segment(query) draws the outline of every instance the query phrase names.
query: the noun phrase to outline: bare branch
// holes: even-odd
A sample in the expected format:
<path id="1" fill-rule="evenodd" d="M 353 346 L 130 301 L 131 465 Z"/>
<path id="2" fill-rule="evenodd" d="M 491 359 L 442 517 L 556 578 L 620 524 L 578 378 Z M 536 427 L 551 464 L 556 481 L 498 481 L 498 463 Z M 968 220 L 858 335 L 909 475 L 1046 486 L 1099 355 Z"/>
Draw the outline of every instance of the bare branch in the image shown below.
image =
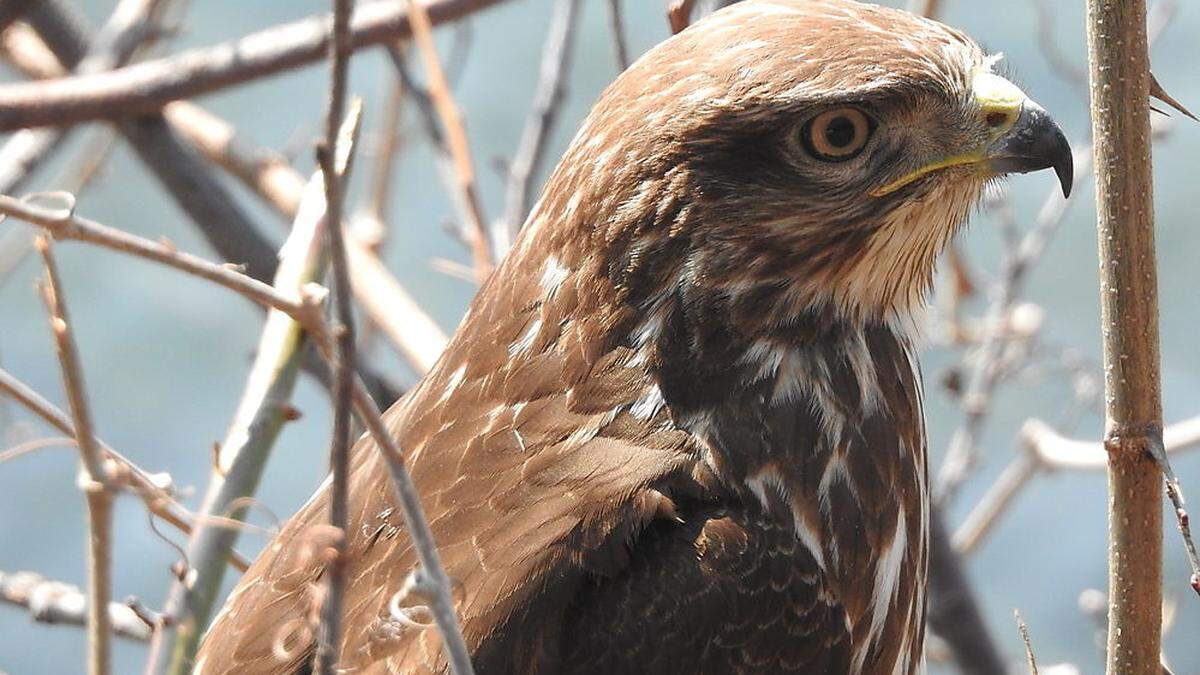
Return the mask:
<path id="1" fill-rule="evenodd" d="M 150 672 L 187 672 L 199 640 L 214 608 L 224 575 L 223 559 L 233 548 L 241 527 L 230 527 L 228 521 L 242 521 L 275 440 L 288 418 L 290 397 L 304 350 L 303 329 L 294 319 L 277 310 L 269 310 L 256 356 L 234 420 L 218 451 L 198 519 L 198 528 L 189 541 L 186 558 L 191 569 L 171 586 L 164 612 L 172 624 L 157 633 L 151 647 Z M 311 181 L 289 239 L 284 246 L 274 286 L 277 290 L 298 295 L 304 285 L 319 280 L 324 271 L 321 236 L 326 223 L 323 184 L 318 173 Z M 346 133 L 352 135 L 357 118 L 353 119 Z"/>
<path id="2" fill-rule="evenodd" d="M 440 119 L 447 147 L 453 160 L 459 189 L 462 194 L 468 218 L 468 239 L 478 281 L 483 282 L 496 264 L 496 258 L 486 225 L 487 220 L 483 213 L 476 182 L 468 139 L 460 117 L 458 108 L 445 77 L 432 36 L 432 22 L 426 6 L 414 0 L 408 0 L 408 13 L 414 40 L 421 54 L 428 75 L 430 96 Z"/>
<path id="3" fill-rule="evenodd" d="M 506 250 L 516 236 L 530 211 L 534 177 L 544 162 L 549 138 L 562 103 L 580 5 L 580 0 L 558 0 L 543 49 L 539 80 L 517 151 L 509 166 L 504 217 L 497 223 L 496 239 L 502 242 L 501 251 Z"/>
<path id="4" fill-rule="evenodd" d="M 695 4 L 695 0 L 673 0 L 668 7 L 667 14 L 668 23 L 673 34 L 677 34 L 686 28 L 691 23 L 691 17 Z"/>
<path id="5" fill-rule="evenodd" d="M 330 81 L 325 123 L 325 136 L 317 149 L 317 157 L 323 177 L 326 229 L 331 260 L 334 303 L 337 319 L 333 331 L 336 347 L 332 364 L 334 375 L 333 399 L 334 413 L 329 459 L 331 477 L 330 523 L 340 534 L 323 574 L 324 590 L 313 667 L 315 675 L 331 675 L 336 671 L 340 656 L 342 611 L 347 566 L 344 545 L 349 524 L 349 453 L 351 442 L 351 392 L 356 358 L 353 311 L 342 220 L 345 177 L 336 166 L 334 155 L 338 148 L 340 126 L 345 105 L 350 48 L 348 32 L 352 0 L 333 0 L 333 18 L 329 41 Z"/>
<path id="6" fill-rule="evenodd" d="M 624 24 L 621 0 L 607 0 L 609 27 L 613 42 L 614 52 L 619 70 L 623 71 L 627 69 L 631 62 Z"/>
<path id="7" fill-rule="evenodd" d="M 76 442 L 82 458 L 85 471 L 81 473 L 79 482 L 87 501 L 88 549 L 88 668 L 90 675 L 101 675 L 109 672 L 111 657 L 110 635 L 111 627 L 107 610 L 111 596 L 112 518 L 112 502 L 115 491 L 111 485 L 110 472 L 103 453 L 96 441 L 78 353 L 73 337 L 56 265 L 48 239 L 41 237 L 36 244 L 43 257 L 47 279 L 42 289 L 50 320 L 74 425 Z"/>
<path id="8" fill-rule="evenodd" d="M 305 184 L 303 178 L 280 156 L 265 149 L 238 135 L 227 122 L 190 103 L 179 102 L 169 105 L 165 112 L 169 121 L 210 159 L 227 170 L 285 217 L 294 218 Z M 440 355 L 447 341 L 445 333 L 400 284 L 395 277 L 359 237 L 351 236 L 346 239 L 350 265 L 351 282 L 357 299 L 374 324 L 382 329 L 402 356 L 421 374 L 427 371 Z"/>
<path id="9" fill-rule="evenodd" d="M 0 601 L 28 609 L 32 620 L 42 623 L 86 626 L 88 619 L 88 599 L 77 586 L 47 579 L 34 572 L 15 572 L 11 573 L 0 571 Z M 128 604 L 110 602 L 107 607 L 108 620 L 114 635 L 136 641 L 147 641 L 151 635 L 151 629 Z"/>
<path id="10" fill-rule="evenodd" d="M 1151 675 L 1158 673 L 1161 644 L 1162 511 L 1160 492 L 1163 474 L 1151 451 L 1162 448 L 1162 419 L 1159 372 L 1158 324 L 1149 110 L 1150 77 L 1144 0 L 1088 0 L 1088 46 L 1097 194 L 1106 413 L 1105 445 L 1109 456 L 1109 595 L 1108 672 Z"/>
<path id="11" fill-rule="evenodd" d="M 328 16 L 317 16 L 263 30 L 235 41 L 187 51 L 174 56 L 133 65 L 106 73 L 72 77 L 41 83 L 19 83 L 0 86 L 0 131 L 10 131 L 25 127 L 63 126 L 80 122 L 156 112 L 167 103 L 243 83 L 318 61 L 326 53 Z M 356 49 L 410 37 L 409 12 L 392 2 L 364 3 L 355 13 L 351 24 L 352 46 Z M 453 21 L 504 0 L 438 0 L 426 6 L 432 26 Z"/>
<path id="12" fill-rule="evenodd" d="M 1031 675 L 1038 675 L 1038 669 L 1027 625 L 1021 616 L 1019 610 L 1014 610 L 1014 614 L 1025 649 L 1028 667 Z"/>
<path id="13" fill-rule="evenodd" d="M 264 305 L 285 312 L 305 327 L 328 362 L 336 350 L 332 333 L 321 310 L 324 289 L 312 284 L 303 287 L 299 299 L 288 297 L 228 266 L 218 265 L 176 250 L 168 244 L 156 243 L 78 217 L 71 213 L 33 207 L 10 197 L 0 196 L 0 212 L 43 227 L 59 238 L 72 238 L 90 242 L 157 262 L 214 282 Z M 391 435 L 367 389 L 360 379 L 356 379 L 353 388 L 353 400 L 356 413 L 388 460 L 403 507 L 406 521 L 420 562 L 429 582 L 439 628 L 446 642 L 452 665 L 467 657 L 466 648 L 455 618 L 449 581 L 440 565 L 439 557 L 417 493 L 403 463 L 403 456 Z M 459 675 L 473 671 L 461 670 Z"/>
<path id="14" fill-rule="evenodd" d="M 127 485 L 145 504 L 149 511 L 183 532 L 189 534 L 193 531 L 192 515 L 183 510 L 174 499 L 171 490 L 173 484 L 169 475 L 164 473 L 152 474 L 144 470 L 97 438 L 97 444 L 115 467 L 115 483 Z M 63 433 L 75 437 L 74 425 L 67 415 L 9 373 L 0 368 L 0 390 Z M 230 562 L 237 568 L 243 571 L 248 567 L 245 561 L 231 553 Z"/>

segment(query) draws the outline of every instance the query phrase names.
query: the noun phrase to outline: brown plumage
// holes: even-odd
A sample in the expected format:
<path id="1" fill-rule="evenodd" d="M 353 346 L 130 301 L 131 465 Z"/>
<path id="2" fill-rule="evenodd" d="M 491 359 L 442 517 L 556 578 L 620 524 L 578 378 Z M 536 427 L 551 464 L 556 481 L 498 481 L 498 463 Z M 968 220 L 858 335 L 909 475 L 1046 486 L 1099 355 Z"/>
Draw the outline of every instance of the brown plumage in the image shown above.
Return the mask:
<path id="1" fill-rule="evenodd" d="M 936 257 L 993 176 L 1054 166 L 1069 187 L 1069 148 L 1043 111 L 991 71 L 992 61 L 961 33 L 899 11 L 842 0 L 748 0 L 704 20 L 648 52 L 604 93 L 550 180 L 511 254 L 481 289 L 440 362 L 386 417 L 406 452 L 447 572 L 456 581 L 462 627 L 479 673 L 762 672 L 913 673 L 922 662 L 928 497 L 920 390 L 905 328 L 929 285 Z M 385 470 L 369 437 L 354 447 L 342 665 L 348 672 L 438 672 L 446 669 L 437 632 L 406 626 L 390 615 L 388 605 L 416 564 Z M 306 530 L 325 520 L 327 492 L 322 489 L 249 569 L 204 641 L 196 668 L 202 673 L 286 673 L 302 669 L 312 653 L 305 622 L 321 563 L 305 556 Z"/>

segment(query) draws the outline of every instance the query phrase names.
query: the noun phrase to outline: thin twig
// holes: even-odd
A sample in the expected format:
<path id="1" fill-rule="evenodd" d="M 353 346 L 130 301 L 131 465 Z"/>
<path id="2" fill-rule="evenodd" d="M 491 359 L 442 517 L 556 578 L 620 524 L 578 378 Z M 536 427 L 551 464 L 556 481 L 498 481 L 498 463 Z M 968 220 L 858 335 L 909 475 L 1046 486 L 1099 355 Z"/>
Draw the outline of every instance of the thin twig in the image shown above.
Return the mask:
<path id="1" fill-rule="evenodd" d="M 17 83 L 0 86 L 0 131 L 43 126 L 63 126 L 85 121 L 137 115 L 156 111 L 172 100 L 185 99 L 268 76 L 320 60 L 326 54 L 328 15 L 313 17 L 269 28 L 230 42 L 189 50 L 173 56 L 141 63 L 105 73 L 70 77 L 43 83 Z M 351 25 L 353 47 L 357 49 L 411 37 L 408 12 L 395 2 L 370 2 L 356 9 Z M 426 7 L 432 25 L 451 22 L 505 0 L 439 0 Z"/>
<path id="2" fill-rule="evenodd" d="M 351 391 L 355 366 L 355 343 L 351 293 L 342 225 L 344 177 L 338 170 L 334 156 L 338 146 L 340 125 L 345 105 L 350 48 L 349 27 L 352 0 L 333 0 L 333 17 L 329 41 L 330 81 L 325 122 L 325 136 L 317 149 L 317 158 L 323 176 L 326 228 L 331 261 L 334 302 L 337 320 L 332 329 L 337 346 L 332 363 L 334 375 L 333 400 L 334 410 L 329 459 L 331 476 L 330 523 L 341 535 L 323 573 L 324 588 L 313 668 L 315 675 L 330 675 L 335 672 L 340 657 L 342 613 L 347 564 L 344 546 L 349 525 L 349 452 L 351 441 Z"/>
<path id="3" fill-rule="evenodd" d="M 193 152 L 159 113 L 121 121 L 118 126 L 125 137 L 182 209 L 192 218 L 210 244 L 227 260 L 245 264 L 251 275 L 265 283 L 272 279 L 275 271 L 277 246 L 264 237 L 212 168 Z M 56 0 L 39 3 L 30 11 L 39 19 L 34 25 L 63 64 L 76 64 L 87 46 L 86 36 L 75 26 Z M 363 372 L 377 401 L 392 401 L 398 397 L 397 390 L 377 374 L 364 367 Z M 306 358 L 305 368 L 328 386 L 328 371 L 319 358 Z"/>
<path id="4" fill-rule="evenodd" d="M 294 218 L 305 184 L 304 179 L 284 158 L 254 144 L 247 138 L 236 135 L 232 126 L 208 112 L 187 102 L 176 102 L 166 108 L 166 117 L 210 159 L 222 167 L 285 217 Z M 447 340 L 445 333 L 409 294 L 366 243 L 354 235 L 346 239 L 350 263 L 351 282 L 358 302 L 374 324 L 382 329 L 389 341 L 420 375 L 426 372 L 438 358 Z"/>
<path id="5" fill-rule="evenodd" d="M 255 492 L 270 451 L 289 414 L 289 401 L 306 345 L 302 327 L 282 311 L 268 310 L 256 357 L 235 417 L 218 452 L 198 518 L 198 527 L 188 543 L 186 558 L 191 569 L 172 585 L 163 613 L 171 618 L 171 625 L 157 634 L 151 648 L 150 672 L 183 673 L 189 667 L 203 630 L 209 620 L 224 578 L 224 566 L 220 562 L 232 549 L 242 528 L 229 526 L 230 520 L 240 525 L 249 504 L 248 497 Z M 297 295 L 305 284 L 319 280 L 324 268 L 321 243 L 325 220 L 324 188 L 319 173 L 312 178 L 290 237 L 282 250 L 274 288 Z M 358 118 L 355 114 L 343 132 L 346 145 L 352 143 Z"/>
<path id="6" fill-rule="evenodd" d="M 169 0 L 121 0 L 84 57 L 75 68 L 76 74 L 84 74 L 104 72 L 125 64 L 154 37 L 160 34 L 155 28 Z M 0 149 L 0 193 L 6 194 L 18 191 L 41 164 L 51 157 L 72 129 L 20 129 Z M 34 16 L 46 14 L 44 8 Z"/>
<path id="7" fill-rule="evenodd" d="M 101 675 L 109 672 L 111 659 L 110 621 L 107 609 L 111 595 L 112 525 L 112 502 L 115 490 L 111 484 L 110 473 L 102 450 L 96 442 L 78 351 L 73 336 L 56 264 L 48 238 L 40 237 L 36 245 L 43 257 L 47 279 L 42 289 L 59 358 L 64 383 L 74 424 L 76 442 L 85 468 L 78 479 L 87 501 L 88 549 L 88 668 L 90 675 Z"/>
<path id="8" fill-rule="evenodd" d="M 614 54 L 620 71 L 626 70 L 631 62 L 623 17 L 622 0 L 607 0 L 609 28 L 613 43 Z"/>
<path id="9" fill-rule="evenodd" d="M 0 572 L 0 601 L 28 609 L 31 618 L 40 623 L 86 626 L 88 621 L 88 599 L 78 587 L 61 582 L 48 579 L 34 572 Z M 136 641 L 147 641 L 151 635 L 151 627 L 139 617 L 136 611 L 128 604 L 110 602 L 107 607 L 108 620 L 114 635 Z"/>
<path id="10" fill-rule="evenodd" d="M 496 224 L 495 239 L 500 250 L 504 252 L 515 238 L 530 211 L 534 177 L 545 160 L 549 139 L 564 98 L 566 76 L 569 66 L 581 0 L 557 0 L 542 54 L 539 80 L 518 148 L 508 168 L 505 212 L 502 220 Z"/>
<path id="11" fill-rule="evenodd" d="M 1022 640 L 1024 644 L 1028 667 L 1031 675 L 1038 675 L 1038 669 L 1027 625 L 1021 616 L 1019 610 L 1014 610 L 1014 614 Z"/>
<path id="12" fill-rule="evenodd" d="M 186 534 L 191 534 L 193 527 L 193 516 L 182 509 L 174 499 L 171 491 L 173 484 L 169 475 L 164 473 L 150 474 L 98 439 L 96 441 L 108 460 L 116 466 L 116 483 L 123 483 L 143 501 L 149 511 Z M 76 436 L 73 423 L 67 415 L 8 372 L 0 368 L 0 391 L 7 395 L 60 431 L 72 437 Z M 248 566 L 244 560 L 231 554 L 230 563 L 243 572 Z"/>
<path id="13" fill-rule="evenodd" d="M 496 258 L 486 225 L 487 220 L 483 212 L 478 192 L 468 139 L 459 112 L 443 70 L 432 35 L 433 24 L 426 6 L 415 0 L 407 0 L 408 17 L 412 27 L 413 38 L 422 56 L 429 82 L 429 92 L 441 122 L 448 149 L 453 159 L 459 188 L 463 195 L 467 207 L 469 244 L 476 272 L 476 278 L 480 282 L 487 278 L 496 263 Z"/>
<path id="14" fill-rule="evenodd" d="M 323 289 L 315 284 L 305 285 L 298 299 L 288 297 L 226 265 L 219 265 L 179 251 L 168 244 L 156 243 L 76 216 L 68 211 L 55 211 L 32 206 L 10 197 L 0 196 L 0 212 L 43 227 L 59 238 L 78 239 L 160 263 L 213 282 L 259 303 L 285 312 L 304 326 L 327 361 L 331 361 L 336 350 L 331 330 L 321 310 L 324 296 Z M 406 522 L 422 567 L 430 582 L 430 591 L 440 631 L 447 645 L 452 666 L 464 658 L 466 669 L 455 671 L 459 675 L 471 672 L 464 641 L 456 619 L 449 581 L 441 565 L 428 523 L 420 504 L 420 498 L 404 465 L 403 456 L 366 387 L 360 379 L 356 379 L 352 391 L 355 412 L 388 462 L 393 475 L 399 478 L 393 483 L 400 494 Z"/>

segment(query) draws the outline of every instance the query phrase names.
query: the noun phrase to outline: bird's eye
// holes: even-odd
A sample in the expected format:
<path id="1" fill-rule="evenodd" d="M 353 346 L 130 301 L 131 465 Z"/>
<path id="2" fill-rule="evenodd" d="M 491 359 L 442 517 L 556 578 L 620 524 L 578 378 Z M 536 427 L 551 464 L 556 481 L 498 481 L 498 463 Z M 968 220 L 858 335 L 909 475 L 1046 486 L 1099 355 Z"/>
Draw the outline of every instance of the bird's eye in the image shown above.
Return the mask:
<path id="1" fill-rule="evenodd" d="M 844 107 L 826 111 L 816 116 L 806 123 L 801 132 L 801 138 L 806 150 L 814 157 L 824 161 L 837 162 L 850 160 L 859 154 L 865 146 L 873 130 L 873 124 L 866 114 L 857 108 Z"/>

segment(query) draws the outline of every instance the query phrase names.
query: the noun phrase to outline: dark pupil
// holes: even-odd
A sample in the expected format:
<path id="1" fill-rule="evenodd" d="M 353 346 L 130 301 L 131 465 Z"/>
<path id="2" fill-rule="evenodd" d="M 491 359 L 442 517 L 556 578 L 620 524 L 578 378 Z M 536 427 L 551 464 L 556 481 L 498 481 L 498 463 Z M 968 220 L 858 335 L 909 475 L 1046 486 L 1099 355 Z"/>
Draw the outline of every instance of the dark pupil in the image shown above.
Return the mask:
<path id="1" fill-rule="evenodd" d="M 836 148 L 845 148 L 851 145 L 855 138 L 855 127 L 852 121 L 848 118 L 844 116 L 839 116 L 830 121 L 825 130 L 825 137 L 830 146 Z"/>

